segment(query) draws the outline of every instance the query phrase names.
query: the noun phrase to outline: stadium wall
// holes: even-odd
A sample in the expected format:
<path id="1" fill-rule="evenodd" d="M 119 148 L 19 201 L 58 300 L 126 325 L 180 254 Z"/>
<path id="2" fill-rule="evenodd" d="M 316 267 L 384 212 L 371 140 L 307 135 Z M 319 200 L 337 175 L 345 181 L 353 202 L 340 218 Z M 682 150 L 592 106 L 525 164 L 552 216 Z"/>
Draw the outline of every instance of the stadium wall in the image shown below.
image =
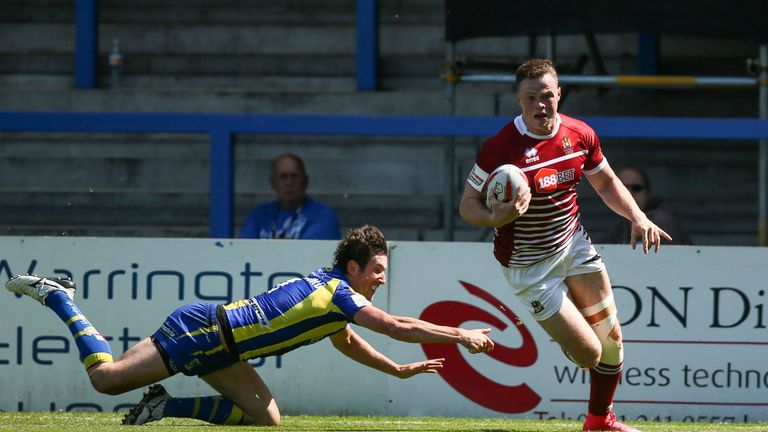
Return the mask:
<path id="1" fill-rule="evenodd" d="M 379 350 L 399 362 L 417 361 L 428 355 L 448 358 L 441 375 L 425 375 L 402 381 L 361 366 L 336 352 L 326 340 L 285 355 L 252 362 L 271 388 L 284 414 L 335 414 L 547 418 L 579 418 L 585 410 L 589 376 L 568 361 L 510 293 L 497 265 L 491 260 L 491 244 L 450 242 L 391 242 L 389 282 L 373 301 L 375 305 L 394 314 L 416 316 L 469 327 L 490 327 L 498 348 L 490 355 L 473 355 L 449 345 L 423 346 L 399 342 L 356 328 Z M 617 412 L 633 420 L 720 422 L 768 421 L 767 313 L 768 250 L 764 248 L 669 246 L 647 256 L 627 246 L 600 246 L 600 251 L 608 265 L 623 325 L 627 355 L 622 383 L 616 398 Z M 181 304 L 195 301 L 226 302 L 263 291 L 278 282 L 328 264 L 336 242 L 263 240 L 0 237 L 0 274 L 4 276 L 27 272 L 73 276 L 78 283 L 78 302 L 86 315 L 110 340 L 116 357 L 138 340 L 153 332 L 169 312 Z M 32 301 L 5 293 L 0 309 L 4 324 L 0 331 L 0 410 L 79 410 L 102 411 L 123 410 L 140 399 L 140 390 L 117 396 L 100 395 L 91 389 L 65 327 L 50 313 Z M 182 396 L 205 395 L 214 392 L 200 380 L 175 376 L 165 382 L 171 394 Z"/>

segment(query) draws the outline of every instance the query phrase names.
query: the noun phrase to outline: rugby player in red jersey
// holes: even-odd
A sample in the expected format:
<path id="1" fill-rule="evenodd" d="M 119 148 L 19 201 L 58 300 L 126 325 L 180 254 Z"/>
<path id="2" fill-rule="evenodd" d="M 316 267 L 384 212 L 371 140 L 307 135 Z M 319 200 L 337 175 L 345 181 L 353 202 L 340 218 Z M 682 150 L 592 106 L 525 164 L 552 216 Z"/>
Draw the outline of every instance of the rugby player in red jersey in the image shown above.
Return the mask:
<path id="1" fill-rule="evenodd" d="M 638 207 L 630 194 L 611 168 L 602 153 L 597 135 L 586 123 L 557 112 L 561 93 L 555 66 L 547 59 L 533 59 L 522 64 L 516 71 L 517 97 L 522 113 L 495 135 L 485 141 L 476 158 L 476 162 L 468 177 L 460 204 L 461 217 L 475 225 L 494 228 L 494 255 L 502 267 L 503 274 L 516 295 L 546 332 L 560 345 L 568 357 L 578 365 L 590 370 L 591 384 L 587 416 L 582 430 L 637 431 L 617 420 L 612 405 L 623 364 L 622 336 L 611 286 L 605 267 L 580 221 L 576 187 L 584 175 L 605 203 L 614 211 L 631 222 L 631 247 L 641 242 L 645 254 L 652 248 L 658 251 L 662 237 L 671 240 L 668 234 L 652 223 Z M 485 184 L 490 173 L 502 164 L 515 164 L 526 174 L 530 187 L 521 186 L 517 201 L 493 202 L 490 209 L 486 205 Z"/>

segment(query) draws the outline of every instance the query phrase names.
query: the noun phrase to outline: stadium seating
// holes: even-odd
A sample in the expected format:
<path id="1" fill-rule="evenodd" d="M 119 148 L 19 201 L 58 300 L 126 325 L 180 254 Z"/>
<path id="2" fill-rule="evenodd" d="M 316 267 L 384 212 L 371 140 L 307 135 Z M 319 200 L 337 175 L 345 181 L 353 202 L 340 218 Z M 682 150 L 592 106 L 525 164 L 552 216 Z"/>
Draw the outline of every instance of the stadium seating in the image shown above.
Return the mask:
<path id="1" fill-rule="evenodd" d="M 192 0 L 120 2 L 99 2 L 99 89 L 73 90 L 73 9 L 71 0 L 8 0 L 0 10 L 0 109 L 8 111 L 77 111 L 439 115 L 450 113 L 445 84 L 439 79 L 446 48 L 443 38 L 443 2 L 439 0 L 380 0 L 380 92 L 356 92 L 354 0 L 294 0 L 285 2 Z M 43 133 L 0 133 L 0 230 L 6 235 L 204 236 L 208 234 L 208 137 L 194 134 L 48 134 Z M 270 159 L 285 150 L 304 155 L 312 178 L 310 193 L 338 210 L 343 227 L 370 222 L 381 226 L 391 239 L 442 239 L 443 139 L 318 136 L 237 136 L 236 140 L 236 230 L 250 207 L 271 197 L 266 179 Z M 631 163 L 647 167 L 657 192 L 683 220 L 697 244 L 756 244 L 757 148 L 752 142 L 661 142 L 605 140 L 603 149 L 615 165 Z M 758 95 L 751 91 L 621 90 L 571 89 L 565 100 L 562 111 L 579 116 L 631 116 L 755 117 Z M 663 40 L 663 74 L 743 75 L 744 60 L 757 54 L 752 45 L 718 40 L 705 44 L 698 40 L 671 37 Z M 457 88 L 456 114 L 512 116 L 518 112 L 509 84 L 461 84 Z M 633 35 L 600 35 L 599 40 L 608 69 L 616 73 L 633 73 Z M 463 53 L 508 59 L 524 59 L 530 47 L 525 39 L 462 42 L 459 48 Z M 597 238 L 613 218 L 588 187 L 583 192 L 584 222 Z M 585 51 L 584 42 L 576 36 L 558 39 L 558 53 L 566 70 Z M 480 139 L 460 139 L 457 143 L 457 171 L 462 179 L 470 167 Z M 107 57 L 114 38 L 119 38 L 123 61 L 119 88 L 111 89 Z M 456 239 L 477 240 L 487 237 L 487 233 L 456 219 Z M 358 179 L 371 177 L 380 173 L 379 181 L 361 185 Z"/>

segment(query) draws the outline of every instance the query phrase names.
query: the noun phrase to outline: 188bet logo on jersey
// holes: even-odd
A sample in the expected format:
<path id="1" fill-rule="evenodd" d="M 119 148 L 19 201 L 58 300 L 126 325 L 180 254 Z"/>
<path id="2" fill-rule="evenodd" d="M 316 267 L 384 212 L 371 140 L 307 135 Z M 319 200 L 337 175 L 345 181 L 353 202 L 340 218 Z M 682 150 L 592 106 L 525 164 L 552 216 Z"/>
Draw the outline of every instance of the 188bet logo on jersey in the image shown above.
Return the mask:
<path id="1" fill-rule="evenodd" d="M 560 172 L 551 168 L 541 168 L 534 176 L 534 181 L 536 192 L 541 193 L 545 193 L 554 192 L 557 188 L 558 184 L 573 181 L 575 177 L 575 169 L 573 168 Z"/>

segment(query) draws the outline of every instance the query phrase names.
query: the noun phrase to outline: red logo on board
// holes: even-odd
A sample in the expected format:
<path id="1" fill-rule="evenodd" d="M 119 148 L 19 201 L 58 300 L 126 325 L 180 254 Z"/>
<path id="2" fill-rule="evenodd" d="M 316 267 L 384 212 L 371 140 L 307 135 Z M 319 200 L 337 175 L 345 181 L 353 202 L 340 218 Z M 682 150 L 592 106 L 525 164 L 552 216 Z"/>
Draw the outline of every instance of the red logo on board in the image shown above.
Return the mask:
<path id="1" fill-rule="evenodd" d="M 525 383 L 512 386 L 500 384 L 483 375 L 472 367 L 464 358 L 460 351 L 462 347 L 452 344 L 421 344 L 425 354 L 430 358 L 446 358 L 445 367 L 438 372 L 447 383 L 461 394 L 482 406 L 497 411 L 507 413 L 521 413 L 529 411 L 538 405 L 542 398 Z M 474 285 L 463 281 L 458 281 L 469 293 L 485 301 L 503 314 L 520 333 L 523 342 L 520 347 L 512 348 L 496 344 L 494 350 L 486 354 L 498 361 L 511 366 L 526 367 L 533 365 L 537 358 L 537 349 L 531 334 L 514 312 L 491 294 Z M 468 321 L 485 322 L 503 332 L 509 325 L 485 310 L 475 306 L 455 301 L 441 301 L 431 305 L 424 310 L 420 318 L 437 324 L 457 327 Z"/>

